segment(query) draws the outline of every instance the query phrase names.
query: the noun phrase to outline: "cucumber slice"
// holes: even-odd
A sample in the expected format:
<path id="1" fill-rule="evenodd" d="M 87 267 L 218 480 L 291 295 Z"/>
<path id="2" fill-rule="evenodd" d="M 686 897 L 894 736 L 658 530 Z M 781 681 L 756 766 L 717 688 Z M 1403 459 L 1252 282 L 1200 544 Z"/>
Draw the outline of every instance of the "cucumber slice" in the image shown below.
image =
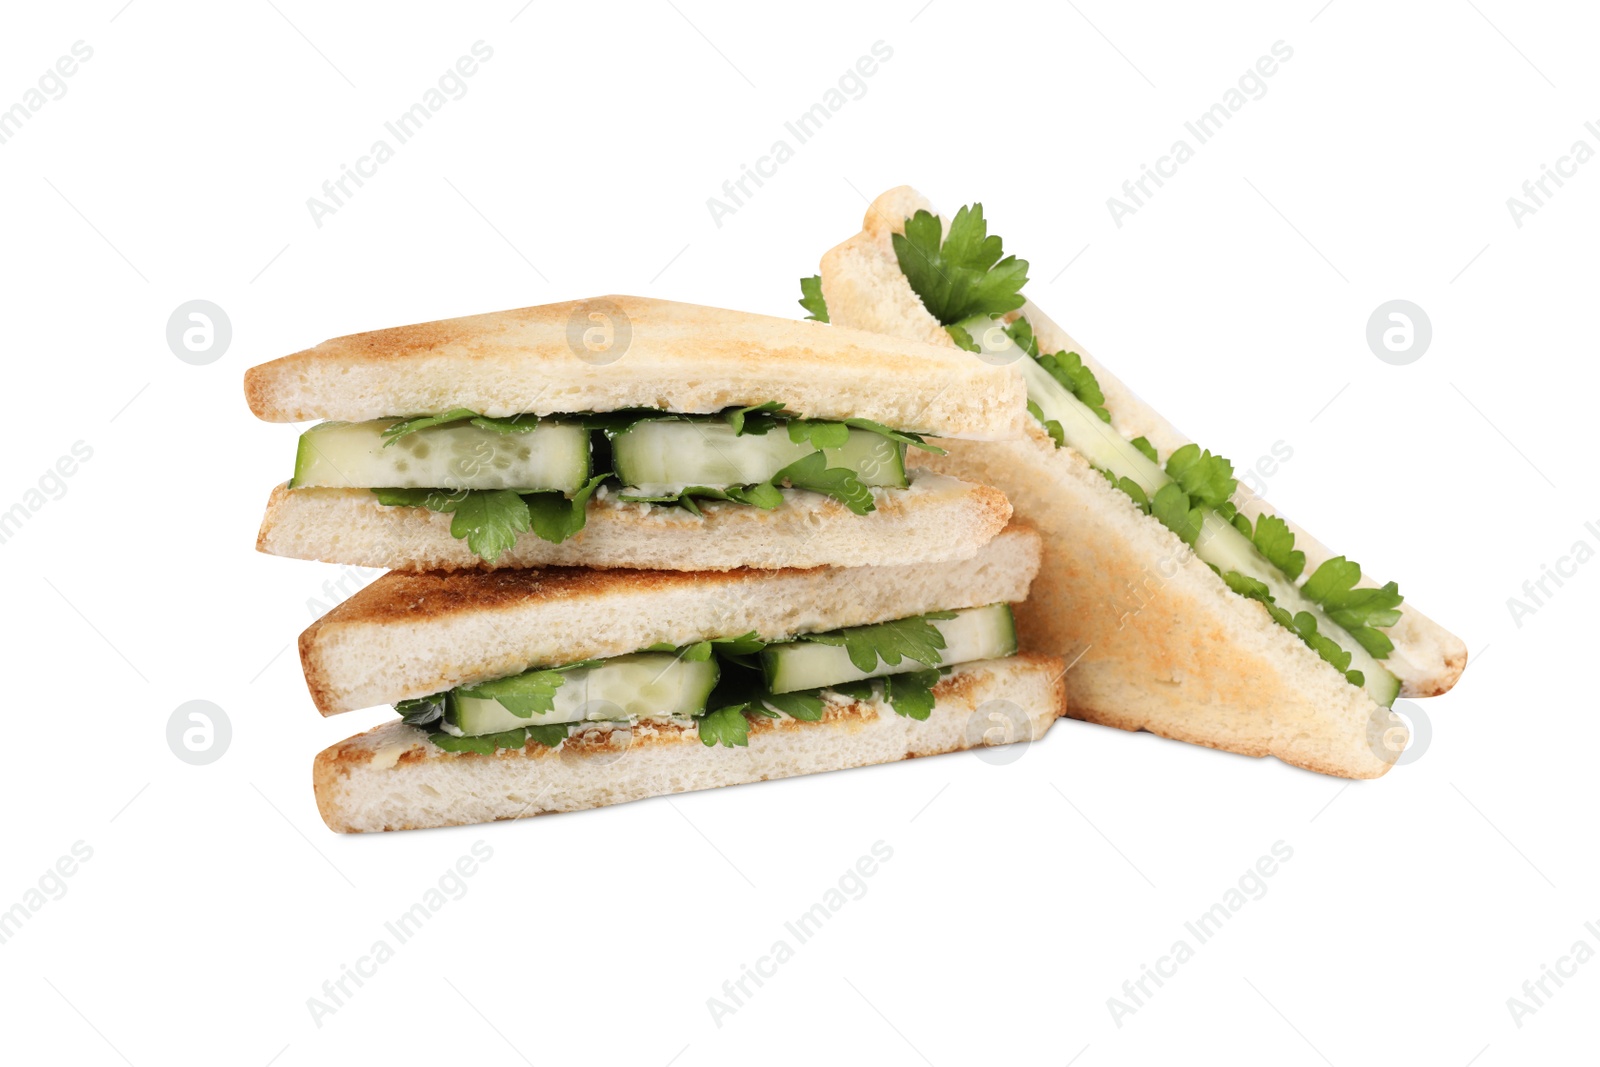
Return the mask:
<path id="1" fill-rule="evenodd" d="M 701 714 L 720 673 L 714 657 L 694 663 L 670 653 L 636 653 L 608 659 L 593 667 L 575 669 L 554 675 L 562 681 L 553 696 L 553 709 L 519 718 L 496 697 L 515 695 L 520 675 L 450 692 L 447 719 L 464 735 L 493 734 L 524 726 L 676 716 L 685 717 Z"/>
<path id="2" fill-rule="evenodd" d="M 640 422 L 611 438 L 614 470 L 627 491 L 641 495 L 669 495 L 689 486 L 721 487 L 765 482 L 782 469 L 819 449 L 809 441 L 794 443 L 782 423 L 765 434 L 737 434 L 724 420 L 652 420 Z M 871 431 L 851 429 L 844 445 L 823 450 L 829 468 L 849 468 L 867 486 L 907 487 L 903 445 Z"/>
<path id="3" fill-rule="evenodd" d="M 998 321 L 979 315 L 962 321 L 959 326 L 967 331 L 993 363 L 1002 363 L 1008 359 L 1019 368 L 1025 380 L 1028 398 L 1039 407 L 1044 421 L 1060 422 L 1066 443 L 1086 458 L 1095 467 L 1131 478 L 1151 496 L 1172 478 L 1060 384 L 1045 369 L 1014 342 Z"/>
<path id="4" fill-rule="evenodd" d="M 1322 608 L 1301 593 L 1299 586 L 1263 557 L 1248 538 L 1214 511 L 1207 509 L 1195 548 L 1200 558 L 1226 572 L 1232 570 L 1265 583 L 1278 606 L 1292 614 L 1308 611 L 1317 621 L 1318 632 L 1331 638 L 1343 649 L 1351 654 L 1349 669 L 1361 671 L 1364 677 L 1364 688 L 1375 702 L 1385 707 L 1391 706 L 1399 691 L 1399 680 L 1349 634 L 1329 618 Z"/>
<path id="5" fill-rule="evenodd" d="M 590 474 L 589 436 L 582 426 L 543 419 L 527 433 L 500 433 L 463 422 L 416 431 L 386 444 L 381 434 L 398 420 L 386 419 L 358 423 L 324 422 L 302 433 L 291 488 L 303 487 L 557 490 L 568 494 L 582 488 Z"/>
<path id="6" fill-rule="evenodd" d="M 1026 382 L 1029 399 L 1038 406 L 1045 420 L 1060 423 L 1065 443 L 1085 457 L 1092 465 L 1138 483 L 1149 498 L 1173 479 L 1065 388 L 1008 336 L 996 321 L 978 315 L 960 323 L 991 358 L 1013 354 Z M 1345 630 L 1330 619 L 1321 607 L 1300 594 L 1299 588 L 1255 549 L 1254 543 L 1209 507 L 1194 548 L 1199 558 L 1225 572 L 1233 570 L 1266 583 L 1278 606 L 1293 614 L 1308 612 L 1317 620 L 1318 630 L 1351 654 L 1350 669 L 1362 671 L 1366 693 L 1380 706 L 1390 706 L 1398 694 L 1399 682 Z"/>
<path id="7" fill-rule="evenodd" d="M 994 659 L 1014 654 L 1017 647 L 1014 623 L 1008 603 L 957 611 L 955 618 L 930 622 L 945 638 L 945 647 L 936 663 L 924 663 L 905 657 L 895 666 L 880 661 L 874 670 L 863 671 L 853 664 L 845 647 L 800 640 L 768 646 L 761 654 L 762 667 L 769 691 L 776 694 L 815 689 L 850 682 L 977 660 Z"/>

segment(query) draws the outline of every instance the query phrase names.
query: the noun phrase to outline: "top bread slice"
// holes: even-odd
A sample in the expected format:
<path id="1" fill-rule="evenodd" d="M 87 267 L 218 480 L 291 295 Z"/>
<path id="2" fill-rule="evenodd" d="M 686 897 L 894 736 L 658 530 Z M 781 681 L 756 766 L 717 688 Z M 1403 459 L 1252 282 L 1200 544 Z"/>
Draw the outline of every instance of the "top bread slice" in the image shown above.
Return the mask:
<path id="1" fill-rule="evenodd" d="M 1076 661 L 1068 676 L 1070 715 L 1254 755 L 1270 754 L 1309 769 L 1351 777 L 1376 777 L 1393 765 L 1397 721 L 1269 617 L 1260 605 L 1236 595 L 1165 526 L 1142 513 L 1071 448 L 1058 448 L 1035 426 L 1027 438 L 979 447 L 955 443 L 948 456 L 930 459 L 933 469 L 990 483 L 1007 494 L 1018 518 L 1037 525 L 1046 538 L 1046 557 L 1031 600 L 1018 611 L 1019 631 L 1028 646 Z M 917 210 L 934 210 L 915 190 L 903 186 L 882 195 L 869 207 L 860 233 L 828 252 L 822 259 L 822 288 L 833 322 L 953 347 L 953 341 L 912 290 L 899 267 L 890 239 Z M 1430 696 L 1448 691 L 1464 669 L 1467 649 L 1459 639 L 1406 603 L 1399 622 L 1387 631 L 1397 647 L 1383 664 L 1400 679 L 1404 696 Z M 1128 438 L 1144 435 L 1164 456 L 1189 441 L 1030 301 L 1015 314 L 1027 317 L 1043 351 L 1075 350 L 1097 377 L 1116 429 Z M 1334 552 L 1290 522 L 1311 572 Z M 1267 509 L 1266 502 L 1240 486 L 1241 510 L 1252 518 Z"/>
<path id="2" fill-rule="evenodd" d="M 611 295 L 344 336 L 248 370 L 244 389 L 252 412 L 266 421 L 345 420 L 441 413 L 461 408 L 496 417 L 527 413 L 542 415 L 645 407 L 684 413 L 705 413 L 777 400 L 804 417 L 823 419 L 867 418 L 901 430 L 980 439 L 1010 438 L 1026 431 L 1025 390 L 1015 376 L 951 347 L 934 348 L 873 333 L 643 297 Z"/>
<path id="3" fill-rule="evenodd" d="M 675 646 L 752 632 L 769 641 L 847 626 L 875 623 L 929 612 L 1021 601 L 1040 566 L 1041 540 L 1033 529 L 1012 525 L 967 560 L 935 566 L 904 564 L 800 570 L 738 570 L 709 573 L 558 568 L 443 574 L 386 574 L 333 609 L 301 634 L 299 648 L 308 687 L 318 709 L 326 715 L 423 696 L 544 666 L 625 654 L 660 643 Z"/>

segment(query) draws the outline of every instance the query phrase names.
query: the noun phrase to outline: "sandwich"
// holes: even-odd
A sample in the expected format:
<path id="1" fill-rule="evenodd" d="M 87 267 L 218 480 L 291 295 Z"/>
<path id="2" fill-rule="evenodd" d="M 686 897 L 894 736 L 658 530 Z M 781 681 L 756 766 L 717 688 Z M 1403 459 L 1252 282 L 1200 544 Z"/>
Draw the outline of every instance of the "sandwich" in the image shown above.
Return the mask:
<path id="1" fill-rule="evenodd" d="M 968 558 L 1005 526 L 1011 510 L 1002 493 L 930 470 L 909 470 L 907 452 L 941 453 L 944 438 L 998 439 L 1027 432 L 1026 392 L 1015 376 L 962 352 L 806 323 L 644 298 L 615 295 L 345 336 L 250 369 L 244 384 L 254 414 L 272 422 L 322 421 L 302 432 L 291 478 L 272 492 L 257 542 L 261 552 L 336 563 L 404 570 L 482 570 L 550 565 L 690 570 L 924 563 Z"/>
<path id="2" fill-rule="evenodd" d="M 324 715 L 391 703 L 399 718 L 324 750 L 314 762 L 315 794 L 323 820 L 336 832 L 358 832 L 458 825 L 597 807 L 651 796 L 878 763 L 1040 737 L 1066 707 L 1060 658 L 1018 652 L 1012 612 L 1039 568 L 1042 542 L 1034 530 L 1012 525 L 964 560 L 936 567 L 914 564 L 708 573 L 560 568 L 386 574 L 307 628 L 298 645 L 312 698 Z"/>
<path id="3" fill-rule="evenodd" d="M 1025 437 L 976 445 L 952 441 L 942 454 L 918 457 L 923 468 L 996 486 L 1044 537 L 1045 555 L 1033 596 L 1016 614 L 1024 645 L 1067 657 L 1070 714 L 1077 718 L 1256 756 L 1271 755 L 1299 767 L 1354 779 L 1384 775 L 1406 745 L 1405 725 L 1390 710 L 1396 698 L 1436 696 L 1452 688 L 1467 663 L 1464 643 L 1403 600 L 1396 583 L 1370 580 L 1358 564 L 1318 542 L 1235 479 L 1231 462 L 1187 439 L 1104 368 L 1022 293 L 1028 267 L 988 231 L 981 204 L 964 207 L 946 222 L 915 190 L 902 186 L 879 197 L 867 211 L 862 231 L 823 256 L 820 275 L 802 280 L 802 304 L 815 319 L 972 354 L 984 362 L 1009 368 L 1026 383 L 1032 423 Z"/>

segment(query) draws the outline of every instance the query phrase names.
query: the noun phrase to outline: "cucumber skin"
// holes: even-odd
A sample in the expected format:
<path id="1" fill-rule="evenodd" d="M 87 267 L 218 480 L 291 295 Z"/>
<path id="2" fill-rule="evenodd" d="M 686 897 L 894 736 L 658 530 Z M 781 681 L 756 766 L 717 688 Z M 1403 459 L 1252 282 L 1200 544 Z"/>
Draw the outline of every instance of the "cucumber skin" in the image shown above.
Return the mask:
<path id="1" fill-rule="evenodd" d="M 311 460 L 308 454 L 310 447 L 310 442 L 307 435 L 310 431 L 305 431 L 300 434 L 297 440 L 296 456 L 292 475 L 288 482 L 288 489 L 294 489 L 302 487 L 301 472 L 309 466 Z"/>
<path id="2" fill-rule="evenodd" d="M 556 709 L 548 713 L 533 713 L 527 719 L 514 715 L 491 697 L 462 697 L 462 687 L 447 693 L 447 721 L 462 731 L 462 736 L 479 736 L 497 733 L 523 726 L 561 725 L 590 720 L 571 719 Z M 703 712 L 720 676 L 720 670 L 715 659 L 707 661 L 681 664 L 682 668 L 703 674 L 694 707 L 683 704 L 666 712 L 669 717 L 688 717 Z M 572 672 L 564 677 L 562 686 L 585 684 L 587 671 L 604 669 L 609 661 L 603 661 L 594 667 Z M 480 714 L 488 717 L 482 722 L 463 725 L 463 720 Z M 481 710 L 464 707 L 466 701 L 487 706 Z M 627 721 L 636 721 L 643 716 L 633 715 Z M 612 659 L 625 659 L 638 653 Z M 561 691 L 557 689 L 557 701 Z"/>
<path id="3" fill-rule="evenodd" d="M 904 657 L 897 665 L 888 665 L 880 659 L 876 670 L 870 673 L 862 673 L 849 662 L 844 647 L 797 640 L 772 645 L 761 651 L 760 658 L 764 681 L 770 691 L 778 694 L 806 691 L 922 670 L 952 666 L 959 663 L 1010 656 L 1017 652 L 1017 644 L 1014 615 L 1009 604 L 998 604 L 962 610 L 959 614 L 970 618 L 980 613 L 993 613 L 997 620 L 994 648 L 985 650 L 983 655 L 958 659 L 943 657 L 938 663 L 927 664 Z M 785 660 L 797 656 L 818 659 L 839 659 L 838 671 L 823 682 L 811 677 L 804 680 L 807 684 L 791 685 L 785 677 L 796 669 L 792 665 L 785 669 Z M 960 620 L 943 620 L 952 623 Z"/>
<path id="4" fill-rule="evenodd" d="M 906 489 L 910 485 L 905 466 L 906 446 L 872 432 L 851 428 L 848 443 L 840 448 L 818 449 L 813 444 L 791 442 L 786 425 L 781 423 L 764 434 L 731 435 L 731 429 L 721 419 L 648 419 L 613 436 L 610 442 L 614 471 L 625 488 L 678 489 L 689 486 L 716 488 L 769 481 L 779 471 L 813 452 L 823 451 L 832 470 L 842 453 L 853 452 L 862 454 L 851 462 L 837 462 L 837 466 L 852 470 L 864 486 Z M 703 437 L 708 429 L 719 442 L 711 446 L 716 450 L 740 448 L 784 453 L 745 479 L 736 481 L 700 476 L 705 471 L 681 470 L 677 473 L 694 476 L 678 478 L 650 478 L 639 467 L 649 464 L 631 456 L 648 434 L 694 433 Z M 673 473 L 663 466 L 657 474 Z"/>
<path id="5" fill-rule="evenodd" d="M 398 420 L 380 419 L 359 423 L 327 421 L 306 429 L 298 439 L 294 472 L 289 481 L 289 489 L 309 487 L 437 489 L 450 492 L 475 489 L 510 489 L 521 492 L 558 491 L 569 494 L 584 486 L 592 469 L 593 451 L 587 430 L 551 419 L 526 435 L 505 435 L 456 423 L 420 430 L 400 442 L 390 443 L 382 440 L 382 432 Z M 442 448 L 465 435 L 474 449 L 486 447 L 496 454 L 500 449 L 516 447 L 519 436 L 526 436 L 525 446 L 538 448 L 541 432 L 547 449 L 579 451 L 569 467 L 560 452 L 544 460 L 545 467 L 562 458 L 560 484 L 511 484 L 504 475 L 493 479 L 439 477 L 429 478 L 410 473 L 395 478 L 386 470 L 381 476 L 363 477 L 360 468 L 384 465 L 407 458 L 406 451 L 416 443 L 430 443 Z M 318 437 L 329 434 L 340 435 L 328 446 L 330 454 L 341 455 L 341 449 L 350 449 L 352 454 L 340 458 L 350 474 L 317 448 Z M 512 464 L 525 463 L 524 471 L 539 465 L 538 455 L 529 460 L 509 459 Z M 581 434 L 581 449 L 571 434 Z M 561 435 L 551 444 L 550 433 Z M 448 453 L 440 453 L 448 465 Z"/>

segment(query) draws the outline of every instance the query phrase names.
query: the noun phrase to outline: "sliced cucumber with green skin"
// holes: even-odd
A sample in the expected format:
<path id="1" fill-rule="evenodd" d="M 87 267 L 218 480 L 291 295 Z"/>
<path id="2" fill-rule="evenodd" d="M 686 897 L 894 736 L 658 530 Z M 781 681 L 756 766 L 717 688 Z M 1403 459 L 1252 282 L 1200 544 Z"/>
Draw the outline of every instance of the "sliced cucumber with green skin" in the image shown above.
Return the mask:
<path id="1" fill-rule="evenodd" d="M 738 434 L 723 420 L 645 420 L 611 437 L 614 471 L 628 491 L 652 496 L 678 492 L 687 486 L 722 487 L 766 482 L 786 467 L 819 449 L 809 441 L 793 442 L 784 423 L 763 434 Z M 907 487 L 903 445 L 871 431 L 851 429 L 843 446 L 823 449 L 828 468 L 851 469 L 865 486 Z"/>
<path id="2" fill-rule="evenodd" d="M 930 621 L 945 639 L 945 646 L 937 663 L 925 663 L 905 657 L 896 666 L 880 662 L 874 670 L 860 670 L 851 660 L 846 647 L 800 640 L 767 646 L 760 655 L 768 690 L 776 694 L 815 689 L 862 680 L 972 661 L 1000 658 L 1016 653 L 1017 645 L 1014 622 L 1008 603 L 958 611 L 953 619 Z"/>
<path id="3" fill-rule="evenodd" d="M 980 315 L 960 324 L 993 360 L 1013 354 L 1026 382 L 1029 399 L 1038 406 L 1044 420 L 1060 423 L 1065 442 L 1096 467 L 1139 484 L 1149 498 L 1173 479 L 1062 385 L 1009 337 L 997 322 Z M 1398 694 L 1400 681 L 1317 605 L 1302 595 L 1297 585 L 1261 555 L 1247 537 L 1209 507 L 1194 548 L 1200 559 L 1224 571 L 1236 571 L 1266 584 L 1277 605 L 1292 614 L 1307 612 L 1317 620 L 1318 632 L 1329 637 L 1352 656 L 1348 669 L 1362 671 L 1365 691 L 1378 705 L 1390 706 Z"/>
<path id="4" fill-rule="evenodd" d="M 447 720 L 463 735 L 493 734 L 525 726 L 667 717 L 689 717 L 702 713 L 720 674 L 714 657 L 697 663 L 682 659 L 671 653 L 636 653 L 608 659 L 595 666 L 560 673 L 551 711 L 519 717 L 495 698 L 496 687 L 508 684 L 511 678 L 453 691 L 449 694 Z"/>
<path id="5" fill-rule="evenodd" d="M 399 420 L 384 419 L 358 423 L 324 422 L 302 433 L 291 487 L 552 490 L 570 493 L 582 487 L 590 475 L 590 446 L 588 434 L 580 425 L 542 419 L 533 430 L 523 433 L 501 433 L 464 422 L 420 430 L 386 443 L 382 432 Z"/>
<path id="6" fill-rule="evenodd" d="M 1259 553 L 1247 537 L 1213 510 L 1207 508 L 1195 547 L 1197 555 L 1223 572 L 1234 571 L 1265 583 L 1277 606 L 1293 615 L 1306 611 L 1316 619 L 1318 632 L 1331 638 L 1352 657 L 1348 669 L 1363 672 L 1363 688 L 1374 701 L 1384 707 L 1391 706 L 1399 693 L 1400 681 L 1346 631 L 1331 620 L 1321 607 L 1303 595 L 1298 586 Z"/>

